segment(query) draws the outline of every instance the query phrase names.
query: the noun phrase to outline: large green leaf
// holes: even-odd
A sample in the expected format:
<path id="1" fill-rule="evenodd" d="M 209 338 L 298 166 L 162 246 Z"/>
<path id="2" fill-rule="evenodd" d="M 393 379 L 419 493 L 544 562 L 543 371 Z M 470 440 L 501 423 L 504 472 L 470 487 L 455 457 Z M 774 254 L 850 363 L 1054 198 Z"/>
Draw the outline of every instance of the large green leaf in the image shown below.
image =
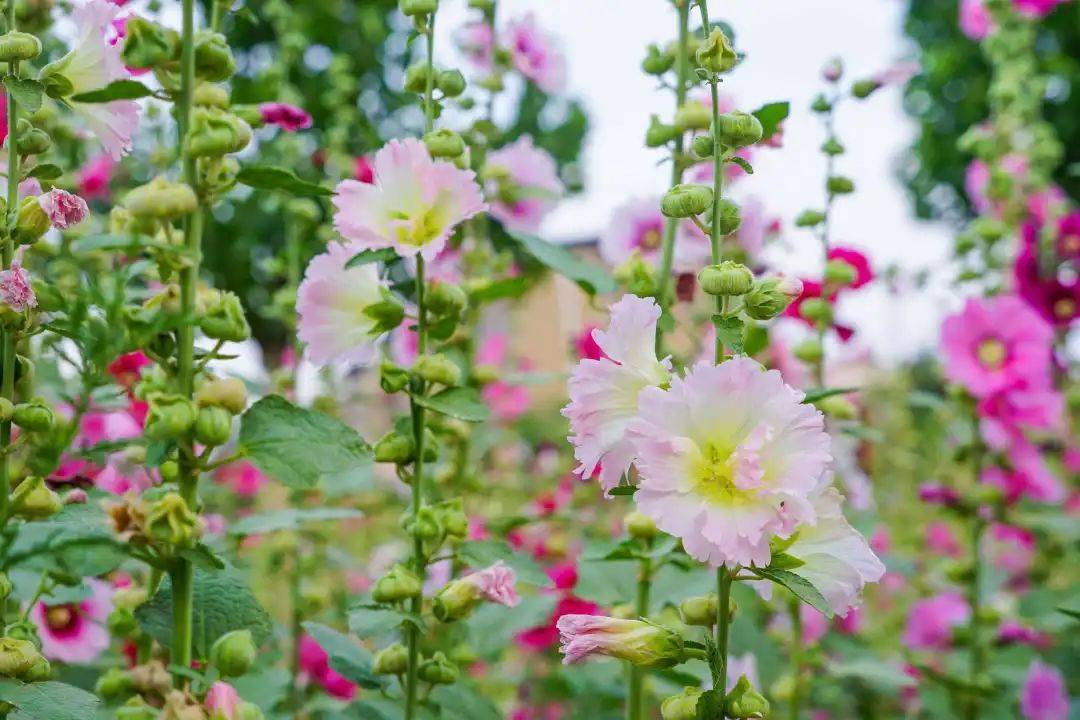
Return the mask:
<path id="1" fill-rule="evenodd" d="M 347 508 L 329 508 L 295 509 L 290 508 L 247 516 L 231 523 L 228 529 L 229 534 L 244 536 L 286 530 L 296 530 L 309 523 L 362 518 L 364 514 L 358 510 Z"/>
<path id="2" fill-rule="evenodd" d="M 14 538 L 6 553 L 5 567 L 11 567 L 43 559 L 46 555 L 51 562 L 77 569 L 86 575 L 98 575 L 113 569 L 125 558 L 125 549 L 116 540 L 105 513 L 97 502 L 64 506 L 61 511 L 49 519 L 18 524 Z"/>
<path id="3" fill-rule="evenodd" d="M 780 123 L 788 117 L 790 113 L 790 103 L 786 101 L 769 103 L 764 105 L 752 113 L 758 119 L 762 126 L 763 130 L 762 141 L 770 139 L 778 130 Z"/>
<path id="4" fill-rule="evenodd" d="M 348 474 L 359 478 L 368 476 L 373 462 L 371 448 L 356 431 L 336 419 L 322 413 L 299 408 L 279 396 L 271 395 L 260 400 L 243 414 L 239 439 L 239 449 L 261 469 L 290 487 L 308 488 L 316 486 L 321 479 Z"/>
<path id="5" fill-rule="evenodd" d="M 431 698 L 441 709 L 441 717 L 447 720 L 502 720 L 503 716 L 497 707 L 490 701 L 474 689 L 459 683 L 452 686 L 441 686 L 431 693 Z"/>
<path id="6" fill-rule="evenodd" d="M 14 709 L 6 716 L 7 720 L 85 720 L 92 717 L 97 713 L 100 703 L 97 697 L 83 690 L 64 683 L 52 681 L 28 684 L 13 679 L 5 678 L 0 680 L 0 700 L 14 705 Z"/>
<path id="7" fill-rule="evenodd" d="M 100 89 L 72 96 L 71 101 L 83 103 L 106 103 L 118 100 L 126 100 L 137 99 L 153 95 L 153 91 L 149 88 L 136 80 L 127 79 L 114 81 L 105 87 Z"/>
<path id="8" fill-rule="evenodd" d="M 331 668 L 352 682 L 364 688 L 375 689 L 383 687 L 383 680 L 372 671 L 372 654 L 345 635 L 322 624 L 306 621 L 303 625 L 305 631 L 318 643 L 327 654 Z"/>
<path id="9" fill-rule="evenodd" d="M 42 106 L 44 87 L 39 81 L 29 78 L 17 78 L 11 75 L 6 75 L 3 81 L 5 86 L 20 108 L 31 113 L 36 113 Z"/>
<path id="10" fill-rule="evenodd" d="M 788 589 L 802 601 L 810 605 L 830 619 L 833 615 L 833 611 L 819 590 L 806 579 L 791 571 L 769 567 L 765 568 L 752 568 L 753 572 L 762 578 L 767 579 Z"/>
<path id="11" fill-rule="evenodd" d="M 241 169 L 237 176 L 237 181 L 250 187 L 263 190 L 280 190 L 296 196 L 315 197 L 324 197 L 333 195 L 334 191 L 321 185 L 301 179 L 293 172 L 284 168 L 268 166 L 248 166 Z"/>
<path id="12" fill-rule="evenodd" d="M 350 632 L 363 639 L 378 637 L 397 629 L 407 622 L 412 623 L 418 627 L 423 627 L 422 621 L 410 614 L 387 607 L 372 605 L 360 605 L 349 610 L 348 621 Z"/>
<path id="13" fill-rule="evenodd" d="M 414 395 L 413 400 L 416 404 L 439 413 L 462 420 L 470 422 L 483 422 L 489 417 L 490 411 L 475 388 L 467 387 L 451 387 L 430 396 Z"/>
<path id="14" fill-rule="evenodd" d="M 529 255 L 553 271 L 564 276 L 578 284 L 585 292 L 591 295 L 613 292 L 617 289 L 617 284 L 613 276 L 604 268 L 581 259 L 564 246 L 554 244 L 532 235 L 507 233 Z"/>

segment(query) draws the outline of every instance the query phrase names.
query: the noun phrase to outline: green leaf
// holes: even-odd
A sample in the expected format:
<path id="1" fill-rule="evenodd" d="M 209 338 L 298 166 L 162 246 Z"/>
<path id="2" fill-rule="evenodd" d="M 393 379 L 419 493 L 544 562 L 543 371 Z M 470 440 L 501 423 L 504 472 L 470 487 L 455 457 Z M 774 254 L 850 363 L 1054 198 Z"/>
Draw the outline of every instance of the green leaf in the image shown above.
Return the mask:
<path id="1" fill-rule="evenodd" d="M 364 513 L 350 508 L 315 508 L 313 509 L 286 509 L 246 516 L 230 524 L 228 534 L 243 536 L 286 530 L 296 530 L 309 523 L 362 518 Z"/>
<path id="2" fill-rule="evenodd" d="M 1080 621 L 1080 608 L 1061 606 L 1055 609 L 1060 613 L 1072 618 L 1072 619 Z"/>
<path id="3" fill-rule="evenodd" d="M 481 695 L 475 689 L 459 684 L 451 686 L 439 686 L 431 695 L 431 699 L 442 709 L 441 717 L 445 720 L 500 720 L 504 717 L 497 707 L 489 700 Z"/>
<path id="4" fill-rule="evenodd" d="M 237 176 L 237 181 L 250 187 L 263 190 L 280 190 L 297 196 L 314 197 L 325 197 L 333 195 L 334 191 L 321 185 L 301 179 L 293 172 L 284 168 L 268 166 L 248 166 L 241 169 Z"/>
<path id="5" fill-rule="evenodd" d="M 305 631 L 317 642 L 328 655 L 330 667 L 352 682 L 364 688 L 377 689 L 383 687 L 383 680 L 372 672 L 373 655 L 368 650 L 360 646 L 347 636 L 322 624 L 306 621 L 303 625 Z"/>
<path id="6" fill-rule="evenodd" d="M 777 131 L 781 122 L 790 116 L 790 103 L 786 101 L 767 103 L 752 113 L 756 117 L 757 117 L 763 128 L 763 132 L 762 141 L 769 140 Z"/>
<path id="7" fill-rule="evenodd" d="M 731 315 L 714 315 L 712 319 L 717 334 L 717 338 L 727 348 L 735 354 L 743 354 L 744 348 L 744 341 L 745 323 L 739 316 Z"/>
<path id="8" fill-rule="evenodd" d="M 805 397 L 803 401 L 804 404 L 812 404 L 829 397 L 858 391 L 861 388 L 855 387 L 839 387 L 837 388 L 813 388 L 805 390 Z"/>
<path id="9" fill-rule="evenodd" d="M 60 178 L 63 174 L 62 168 L 55 164 L 49 163 L 41 163 L 32 168 L 25 176 L 28 178 L 32 177 L 41 180 L 49 181 Z"/>
<path id="10" fill-rule="evenodd" d="M 397 252 L 392 248 L 366 249 L 356 254 L 346 263 L 345 268 L 349 269 L 375 262 L 390 262 L 398 258 Z"/>
<path id="11" fill-rule="evenodd" d="M 767 568 L 752 568 L 752 571 L 760 577 L 767 579 L 786 588 L 803 601 L 816 609 L 828 618 L 833 617 L 833 611 L 819 590 L 803 577 L 787 570 L 765 567 Z"/>
<path id="12" fill-rule="evenodd" d="M 475 303 L 490 302 L 501 299 L 520 297 L 528 290 L 533 280 L 523 274 L 515 277 L 499 279 L 485 284 L 470 291 L 470 299 Z"/>
<path id="13" fill-rule="evenodd" d="M 619 497 L 624 496 L 629 497 L 633 497 L 637 490 L 637 486 L 633 485 L 619 485 L 611 489 L 607 493 L 609 497 Z"/>
<path id="14" fill-rule="evenodd" d="M 300 408 L 274 394 L 259 400 L 242 415 L 238 449 L 262 470 L 292 488 L 308 488 L 316 486 L 322 478 L 338 477 L 346 473 L 361 477 L 369 472 L 373 461 L 371 448 L 356 431 L 336 419 L 321 413 Z"/>
<path id="15" fill-rule="evenodd" d="M 106 103 L 118 100 L 132 100 L 151 96 L 155 93 L 149 88 L 140 82 L 128 79 L 115 81 L 100 89 L 72 96 L 70 100 L 75 102 L 96 104 L 97 103 Z"/>
<path id="16" fill-rule="evenodd" d="M 349 631 L 363 639 L 377 637 L 399 628 L 404 623 L 409 622 L 421 628 L 424 624 L 412 615 L 387 607 L 372 605 L 361 605 L 350 609 L 348 616 Z"/>
<path id="17" fill-rule="evenodd" d="M 697 720 L 724 720 L 723 706 L 724 700 L 723 694 L 715 690 L 707 690 L 699 697 L 697 705 Z"/>
<path id="18" fill-rule="evenodd" d="M 209 572 L 197 568 L 194 575 L 193 602 L 193 646 L 196 658 L 206 658 L 213 643 L 224 634 L 236 630 L 249 629 L 257 646 L 263 645 L 272 636 L 272 622 L 268 613 L 258 602 L 245 581 L 231 571 Z M 166 578 L 152 598 L 137 609 L 135 615 L 142 630 L 167 648 L 171 642 L 173 593 L 170 579 Z"/>
<path id="19" fill-rule="evenodd" d="M 226 566 L 224 561 L 209 547 L 203 543 L 199 542 L 192 547 L 181 551 L 180 556 L 190 561 L 196 567 L 208 571 L 215 571 L 224 569 Z"/>
<path id="20" fill-rule="evenodd" d="M 36 80 L 29 78 L 18 78 L 7 74 L 4 78 L 4 85 L 11 94 L 18 106 L 30 113 L 35 113 L 41 108 L 44 91 L 44 86 Z"/>
<path id="21" fill-rule="evenodd" d="M 51 681 L 28 684 L 12 679 L 0 679 L 0 700 L 12 704 L 15 709 L 6 715 L 7 720 L 85 720 L 94 716 L 98 711 L 100 703 L 97 697 L 83 690 L 64 683 Z"/>
<path id="22" fill-rule="evenodd" d="M 517 552 L 508 544 L 500 540 L 484 540 L 468 542 L 458 551 L 458 558 L 467 563 L 474 568 L 481 569 L 489 566 L 500 560 L 513 569 L 520 581 L 539 586 L 545 586 L 550 584 L 550 580 L 541 567 L 526 554 Z"/>
<path id="23" fill-rule="evenodd" d="M 727 162 L 737 165 L 745 172 L 749 175 L 754 175 L 754 170 L 749 161 L 742 157 L 738 156 L 732 156 L 728 158 Z"/>
<path id="24" fill-rule="evenodd" d="M 604 268 L 581 259 L 566 247 L 548 242 L 536 236 L 514 233 L 507 233 L 526 252 L 538 261 L 553 271 L 564 276 L 573 281 L 587 293 L 591 295 L 613 292 L 617 289 L 617 284 L 613 276 Z"/>
<path id="25" fill-rule="evenodd" d="M 64 506 L 59 513 L 46 520 L 18 524 L 15 536 L 6 552 L 5 567 L 11 567 L 47 556 L 50 561 L 69 567 L 78 568 L 84 575 L 96 575 L 111 571 L 122 562 L 126 554 L 124 546 L 117 542 L 106 515 L 97 502 Z"/>
<path id="26" fill-rule="evenodd" d="M 451 417 L 470 422 L 482 422 L 488 419 L 490 412 L 476 388 L 466 387 L 446 388 L 432 396 L 413 395 L 413 401 L 418 405 Z"/>

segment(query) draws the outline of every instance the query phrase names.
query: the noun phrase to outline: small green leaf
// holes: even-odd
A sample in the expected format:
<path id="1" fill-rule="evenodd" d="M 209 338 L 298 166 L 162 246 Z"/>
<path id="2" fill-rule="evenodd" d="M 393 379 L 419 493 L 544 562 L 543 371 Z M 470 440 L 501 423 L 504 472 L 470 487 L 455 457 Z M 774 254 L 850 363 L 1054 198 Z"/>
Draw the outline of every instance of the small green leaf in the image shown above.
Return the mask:
<path id="1" fill-rule="evenodd" d="M 64 174 L 62 168 L 55 164 L 49 163 L 41 163 L 32 168 L 25 177 L 31 177 L 47 181 L 54 180 L 61 177 Z"/>
<path id="2" fill-rule="evenodd" d="M 296 530 L 309 523 L 362 518 L 363 512 L 348 508 L 314 508 L 312 509 L 286 509 L 247 516 L 231 523 L 227 533 L 233 535 L 244 536 L 286 530 Z"/>
<path id="3" fill-rule="evenodd" d="M 613 292 L 617 289 L 617 284 L 613 276 L 604 268 L 581 259 L 566 247 L 548 242 L 536 236 L 514 233 L 507 233 L 528 254 L 553 271 L 564 276 L 578 284 L 585 292 L 591 295 Z"/>
<path id="4" fill-rule="evenodd" d="M 752 568 L 752 571 L 760 577 L 771 581 L 788 589 L 801 600 L 816 609 L 828 618 L 833 617 L 833 611 L 819 590 L 804 578 L 788 570 L 768 567 L 764 568 Z"/>
<path id="5" fill-rule="evenodd" d="M 713 315 L 713 322 L 717 335 L 717 339 L 734 354 L 744 354 L 744 341 L 745 323 L 739 316 L 731 315 Z"/>
<path id="6" fill-rule="evenodd" d="M 754 175 L 754 170 L 751 164 L 745 158 L 738 156 L 732 156 L 728 158 L 728 162 L 738 166 L 749 175 Z"/>
<path id="7" fill-rule="evenodd" d="M 207 571 L 215 571 L 224 569 L 226 566 L 224 562 L 213 550 L 203 543 L 200 542 L 191 547 L 180 552 L 180 556 L 190 561 L 194 566 Z"/>
<path id="8" fill-rule="evenodd" d="M 42 83 L 30 78 L 18 78 L 7 74 L 4 78 L 4 85 L 11 94 L 18 106 L 30 113 L 35 113 L 41 108 L 44 90 Z"/>
<path id="9" fill-rule="evenodd" d="M 619 485 L 611 489 L 607 493 L 609 497 L 633 497 L 637 490 L 636 485 Z"/>
<path id="10" fill-rule="evenodd" d="M 414 395 L 413 400 L 417 405 L 451 417 L 470 422 L 482 422 L 488 419 L 490 412 L 475 388 L 467 387 L 456 387 L 445 389 L 431 396 Z"/>
<path id="11" fill-rule="evenodd" d="M 325 197 L 333 195 L 334 191 L 321 185 L 301 179 L 293 172 L 283 168 L 268 166 L 248 166 L 241 169 L 237 176 L 237 181 L 252 188 L 264 190 L 280 190 L 297 196 L 314 197 Z"/>
<path id="12" fill-rule="evenodd" d="M 786 101 L 769 103 L 764 105 L 752 113 L 761 123 L 763 130 L 762 142 L 768 140 L 776 133 L 779 128 L 780 123 L 788 117 L 790 113 L 790 103 Z"/>
<path id="13" fill-rule="evenodd" d="M 368 650 L 360 646 L 347 636 L 322 624 L 311 622 L 303 622 L 303 628 L 319 645 L 327 654 L 331 668 L 350 681 L 364 688 L 373 689 L 382 688 L 384 683 L 381 678 L 373 673 L 372 668 L 373 655 Z"/>
<path id="14" fill-rule="evenodd" d="M 6 716 L 7 720 L 83 720 L 94 717 L 98 711 L 100 704 L 98 698 L 86 691 L 64 683 L 51 681 L 26 684 L 14 679 L 4 678 L 0 680 L 0 701 L 8 703 L 15 707 Z"/>
<path id="15" fill-rule="evenodd" d="M 128 79 L 115 81 L 103 88 L 73 96 L 69 99 L 75 102 L 93 104 L 106 103 L 118 100 L 132 100 L 151 96 L 155 93 L 148 87 L 137 81 Z"/>
<path id="16" fill-rule="evenodd" d="M 803 401 L 804 404 L 812 404 L 826 398 L 858 391 L 859 387 L 840 387 L 836 388 L 812 388 L 805 391 L 805 397 Z"/>
<path id="17" fill-rule="evenodd" d="M 499 279 L 480 286 L 470 291 L 470 299 L 475 303 L 490 302 L 501 299 L 520 297 L 528 290 L 532 283 L 531 279 L 523 274 L 515 277 Z"/>
<path id="18" fill-rule="evenodd" d="M 366 249 L 356 254 L 346 263 L 345 268 L 349 269 L 375 262 L 390 262 L 398 258 L 397 252 L 392 248 Z"/>

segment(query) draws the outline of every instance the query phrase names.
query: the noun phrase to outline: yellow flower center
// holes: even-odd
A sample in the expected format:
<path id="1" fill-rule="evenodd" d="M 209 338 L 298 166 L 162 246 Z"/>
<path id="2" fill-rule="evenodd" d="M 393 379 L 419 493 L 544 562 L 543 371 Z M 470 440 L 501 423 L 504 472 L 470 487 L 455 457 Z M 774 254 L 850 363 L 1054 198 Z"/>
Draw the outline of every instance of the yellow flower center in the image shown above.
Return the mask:
<path id="1" fill-rule="evenodd" d="M 991 338 L 981 341 L 977 348 L 976 353 L 980 364 L 987 368 L 994 369 L 999 369 L 1004 364 L 1007 354 L 1005 345 L 998 339 Z"/>
<path id="2" fill-rule="evenodd" d="M 73 621 L 73 613 L 71 608 L 65 604 L 48 608 L 46 612 L 46 619 L 47 623 L 51 628 L 58 629 L 66 628 Z"/>
<path id="3" fill-rule="evenodd" d="M 1076 302 L 1071 298 L 1061 298 L 1054 303 L 1053 310 L 1055 316 L 1064 320 L 1071 318 L 1076 314 L 1077 308 Z"/>
<path id="4" fill-rule="evenodd" d="M 640 245 L 643 249 L 650 250 L 654 250 L 660 247 L 662 238 L 660 232 L 655 229 L 649 229 L 641 236 Z"/>
<path id="5" fill-rule="evenodd" d="M 715 504 L 731 505 L 749 501 L 753 495 L 752 491 L 744 490 L 737 487 L 734 481 L 734 451 L 719 447 L 710 443 L 705 448 L 693 471 L 695 492 Z"/>

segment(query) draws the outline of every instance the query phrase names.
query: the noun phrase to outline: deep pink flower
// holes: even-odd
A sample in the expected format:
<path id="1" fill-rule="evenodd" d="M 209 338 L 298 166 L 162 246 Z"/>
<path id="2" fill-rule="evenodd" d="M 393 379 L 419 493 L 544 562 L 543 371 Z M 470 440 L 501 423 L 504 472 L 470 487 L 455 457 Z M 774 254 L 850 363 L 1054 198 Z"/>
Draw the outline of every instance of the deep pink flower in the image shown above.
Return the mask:
<path id="1" fill-rule="evenodd" d="M 130 390 L 135 383 L 140 379 L 142 369 L 153 363 L 140 349 L 119 356 L 108 365 L 106 369 L 116 383 Z"/>
<path id="2" fill-rule="evenodd" d="M 367 184 L 374 184 L 374 166 L 369 158 L 365 156 L 359 156 L 354 159 L 354 178 L 360 182 Z"/>
<path id="3" fill-rule="evenodd" d="M 328 694 L 334 697 L 345 700 L 351 700 L 356 696 L 357 686 L 342 676 L 330 667 L 328 655 L 315 639 L 308 635 L 303 635 L 299 642 L 299 662 L 301 670 L 308 680 L 316 683 Z"/>
<path id="4" fill-rule="evenodd" d="M 1022 14 L 1035 18 L 1042 18 L 1048 15 L 1059 5 L 1069 2 L 1069 0 L 1013 0 L 1014 7 Z"/>
<path id="5" fill-rule="evenodd" d="M 930 504 L 937 504 L 947 506 L 954 506 L 960 503 L 961 498 L 959 492 L 954 489 L 938 484 L 927 483 L 920 486 L 918 494 L 921 501 Z"/>
<path id="6" fill-rule="evenodd" d="M 0 300 L 16 312 L 22 312 L 38 305 L 29 274 L 21 265 L 18 259 L 14 259 L 11 264 L 9 269 L 0 271 Z"/>
<path id="7" fill-rule="evenodd" d="M 30 610 L 30 619 L 36 624 L 42 645 L 41 652 L 48 659 L 73 664 L 85 664 L 93 661 L 109 647 L 110 637 L 105 622 L 112 609 L 112 587 L 106 582 L 89 577 L 85 581 L 91 592 L 90 596 L 78 602 L 58 605 L 49 605 L 40 601 Z"/>
<path id="8" fill-rule="evenodd" d="M 552 36 L 540 30 L 532 13 L 528 13 L 523 17 L 508 24 L 504 34 L 513 65 L 521 74 L 546 93 L 555 93 L 561 91 L 565 84 L 565 61 Z"/>
<path id="9" fill-rule="evenodd" d="M 998 628 L 997 642 L 1003 645 L 1026 645 L 1038 649 L 1045 649 L 1051 646 L 1053 641 L 1052 636 L 1021 624 L 1013 620 L 1004 620 Z"/>
<path id="10" fill-rule="evenodd" d="M 54 227 L 62 230 L 82 222 L 86 217 L 89 211 L 86 201 L 82 198 L 59 188 L 54 189 L 38 197 L 40 206 L 48 216 Z"/>
<path id="11" fill-rule="evenodd" d="M 104 199 L 109 197 L 109 187 L 113 171 L 117 163 L 107 154 L 101 153 L 88 160 L 78 172 L 76 176 L 80 195 L 87 200 Z"/>
<path id="12" fill-rule="evenodd" d="M 254 497 L 267 482 L 266 478 L 255 465 L 245 460 L 240 460 L 223 466 L 216 471 L 214 477 L 215 481 L 231 488 L 238 497 Z"/>
<path id="13" fill-rule="evenodd" d="M 948 592 L 934 597 L 917 601 L 910 609 L 903 637 L 904 644 L 913 649 L 944 650 L 951 646 L 953 628 L 968 622 L 971 616 L 971 608 L 960 594 L 953 592 Z"/>
<path id="14" fill-rule="evenodd" d="M 259 105 L 259 111 L 264 124 L 275 125 L 288 133 L 311 128 L 313 120 L 311 115 L 301 108 L 286 103 L 276 102 L 270 102 Z"/>
<path id="15" fill-rule="evenodd" d="M 856 279 L 848 288 L 852 289 L 859 289 L 872 281 L 875 276 L 868 257 L 863 253 L 855 248 L 839 246 L 835 246 L 829 249 L 828 260 L 842 261 L 850 265 L 855 269 Z"/>
<path id="16" fill-rule="evenodd" d="M 1047 665 L 1036 659 L 1031 664 L 1021 692 L 1020 705 L 1025 720 L 1067 720 L 1070 711 L 1069 707 L 1070 703 L 1064 677 L 1057 669 Z"/>
<path id="17" fill-rule="evenodd" d="M 1014 576 L 1021 576 L 1026 574 L 1034 562 L 1036 550 L 1036 539 L 1034 533 L 1024 528 L 1002 524 L 996 524 L 991 527 L 987 542 L 988 556 L 994 565 Z"/>
<path id="18" fill-rule="evenodd" d="M 925 542 L 928 548 L 932 553 L 943 556 L 952 557 L 958 556 L 963 552 L 952 530 L 948 524 L 942 521 L 935 521 L 928 524 L 925 530 Z"/>
<path id="19" fill-rule="evenodd" d="M 603 357 L 603 352 L 592 336 L 593 331 L 599 329 L 597 325 L 588 325 L 574 338 L 574 345 L 576 356 L 580 359 L 598 360 Z"/>
<path id="20" fill-rule="evenodd" d="M 963 33 L 972 40 L 981 40 L 987 36 L 991 29 L 992 19 L 982 0 L 961 0 L 959 14 L 959 25 Z"/>
<path id="21" fill-rule="evenodd" d="M 1040 226 L 1034 222 L 1026 223 L 1022 231 L 1021 247 L 1013 268 L 1013 275 L 1018 295 L 1040 314 L 1047 321 L 1059 327 L 1068 327 L 1080 314 L 1080 212 L 1073 212 L 1059 222 L 1058 234 L 1049 268 L 1044 268 L 1040 256 Z"/>

